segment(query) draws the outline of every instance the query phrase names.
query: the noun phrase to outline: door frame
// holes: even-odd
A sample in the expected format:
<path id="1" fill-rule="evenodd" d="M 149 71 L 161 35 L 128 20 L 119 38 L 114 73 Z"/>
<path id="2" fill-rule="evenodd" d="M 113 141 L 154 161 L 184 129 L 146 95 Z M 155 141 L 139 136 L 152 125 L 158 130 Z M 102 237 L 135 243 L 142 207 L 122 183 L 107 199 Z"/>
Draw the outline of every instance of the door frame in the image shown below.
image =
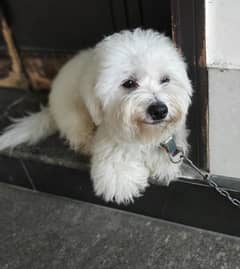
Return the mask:
<path id="1" fill-rule="evenodd" d="M 190 76 L 194 90 L 193 100 L 193 104 L 190 109 L 189 113 L 188 124 L 191 128 L 191 133 L 189 139 L 189 141 L 192 146 L 191 156 L 194 162 L 203 169 L 209 170 L 209 133 L 208 120 L 209 116 L 208 111 L 208 72 L 206 62 L 206 50 L 205 27 L 205 1 L 179 0 L 171 0 L 172 28 L 172 37 L 177 46 L 183 54 L 188 65 L 189 76 Z"/>

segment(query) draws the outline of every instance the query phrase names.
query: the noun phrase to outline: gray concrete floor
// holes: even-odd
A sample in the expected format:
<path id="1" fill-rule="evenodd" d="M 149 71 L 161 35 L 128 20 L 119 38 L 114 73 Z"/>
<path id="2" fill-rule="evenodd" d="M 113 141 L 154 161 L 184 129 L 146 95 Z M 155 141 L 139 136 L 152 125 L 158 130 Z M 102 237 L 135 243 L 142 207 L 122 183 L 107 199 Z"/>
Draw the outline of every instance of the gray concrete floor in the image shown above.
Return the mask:
<path id="1" fill-rule="evenodd" d="M 45 268 L 79 268 L 83 269 L 88 268 L 104 269 L 109 268 L 134 268 L 138 269 L 145 268 L 195 268 L 215 268 L 239 268 L 240 260 L 240 239 L 219 234 L 191 228 L 151 218 L 90 204 L 32 191 L 0 183 L 0 269 L 12 268 Z"/>

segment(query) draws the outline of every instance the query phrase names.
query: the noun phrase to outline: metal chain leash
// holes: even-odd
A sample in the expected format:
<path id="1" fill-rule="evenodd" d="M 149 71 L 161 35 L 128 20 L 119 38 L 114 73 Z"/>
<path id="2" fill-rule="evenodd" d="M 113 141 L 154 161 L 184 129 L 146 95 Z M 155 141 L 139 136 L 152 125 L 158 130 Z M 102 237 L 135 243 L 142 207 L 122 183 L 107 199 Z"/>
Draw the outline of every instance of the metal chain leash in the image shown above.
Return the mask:
<path id="1" fill-rule="evenodd" d="M 177 163 L 184 161 L 192 168 L 202 177 L 204 181 L 208 183 L 208 185 L 212 187 L 221 195 L 226 198 L 234 205 L 240 208 L 240 200 L 231 196 L 230 192 L 229 192 L 225 189 L 219 186 L 212 178 L 211 174 L 207 172 L 200 170 L 190 159 L 185 156 L 183 151 L 181 149 L 177 148 L 174 137 L 171 137 L 159 146 L 165 149 L 169 156 L 171 161 L 176 164 Z"/>
<path id="2" fill-rule="evenodd" d="M 211 179 L 211 177 L 212 177 L 210 173 L 206 172 L 205 173 L 200 170 L 199 168 L 194 165 L 192 161 L 183 155 L 182 154 L 182 159 L 190 166 L 201 175 L 204 181 L 205 181 L 212 187 L 221 195 L 225 197 L 234 205 L 240 208 L 240 200 L 236 199 L 238 198 L 233 198 L 229 192 L 223 188 L 219 186 L 216 182 Z"/>

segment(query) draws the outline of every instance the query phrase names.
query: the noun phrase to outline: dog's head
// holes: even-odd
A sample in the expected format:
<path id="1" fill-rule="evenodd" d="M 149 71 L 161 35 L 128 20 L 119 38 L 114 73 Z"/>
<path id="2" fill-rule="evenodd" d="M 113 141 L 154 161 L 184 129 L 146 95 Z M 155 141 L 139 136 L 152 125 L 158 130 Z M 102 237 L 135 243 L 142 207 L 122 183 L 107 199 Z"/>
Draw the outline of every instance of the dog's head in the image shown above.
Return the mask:
<path id="1" fill-rule="evenodd" d="M 137 139 L 145 143 L 159 142 L 173 134 L 180 125 L 185 123 L 186 114 L 191 101 L 192 89 L 186 70 L 186 66 L 180 54 L 169 39 L 163 35 L 151 30 L 145 30 L 137 29 L 133 31 L 124 31 L 108 37 L 98 44 L 95 50 L 100 65 L 98 77 L 96 85 L 96 95 L 101 103 L 103 111 L 103 121 L 109 125 L 113 135 L 120 139 L 128 140 Z"/>

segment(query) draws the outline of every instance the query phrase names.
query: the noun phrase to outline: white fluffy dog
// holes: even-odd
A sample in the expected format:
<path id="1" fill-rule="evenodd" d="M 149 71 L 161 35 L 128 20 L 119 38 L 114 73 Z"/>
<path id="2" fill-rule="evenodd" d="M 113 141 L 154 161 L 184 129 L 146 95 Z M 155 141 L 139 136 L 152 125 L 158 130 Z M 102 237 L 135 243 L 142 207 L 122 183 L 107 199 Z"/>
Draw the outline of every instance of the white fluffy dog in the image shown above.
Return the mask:
<path id="1" fill-rule="evenodd" d="M 187 75 L 185 62 L 168 37 L 151 30 L 145 30 L 137 29 L 133 31 L 123 31 L 107 37 L 93 48 L 82 51 L 66 64 L 60 71 L 53 83 L 48 106 L 37 113 L 16 121 L 0 138 L 0 150 L 7 148 L 12 148 L 22 143 L 35 143 L 58 130 L 63 137 L 68 141 L 71 148 L 81 152 L 91 154 L 91 172 L 95 193 L 108 201 L 114 201 L 118 203 L 130 203 L 134 197 L 139 197 L 148 185 L 148 178 L 153 178 L 163 184 L 168 184 L 180 174 L 180 165 L 171 163 L 165 151 L 159 149 L 159 145 L 170 136 L 174 135 L 178 146 L 187 152 L 187 131 L 185 125 L 186 115 L 191 101 L 192 87 Z"/>

